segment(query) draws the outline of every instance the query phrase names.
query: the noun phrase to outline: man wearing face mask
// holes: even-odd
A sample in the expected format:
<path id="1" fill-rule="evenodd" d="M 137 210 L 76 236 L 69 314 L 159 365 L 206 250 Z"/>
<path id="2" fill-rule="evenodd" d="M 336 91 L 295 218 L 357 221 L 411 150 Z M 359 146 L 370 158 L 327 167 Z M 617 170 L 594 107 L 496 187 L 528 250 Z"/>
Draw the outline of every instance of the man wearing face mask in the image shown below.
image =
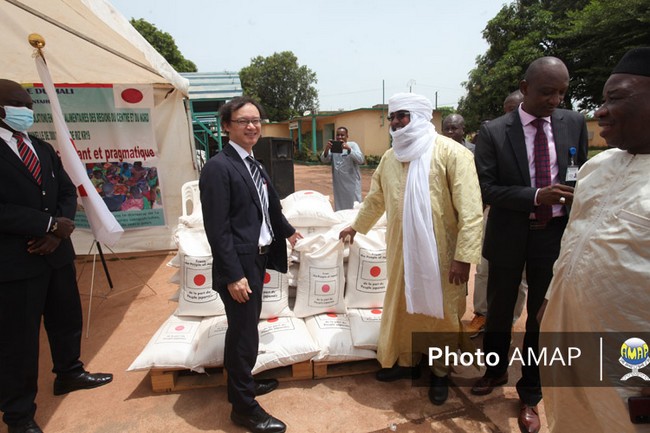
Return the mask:
<path id="1" fill-rule="evenodd" d="M 398 93 L 389 99 L 389 116 L 393 147 L 384 154 L 373 176 L 371 186 L 354 223 L 339 234 L 340 239 L 353 241 L 356 232 L 367 233 L 385 211 L 388 220 L 386 237 L 387 249 L 388 281 L 380 332 L 377 357 L 384 368 L 377 373 L 377 380 L 384 381 L 420 377 L 419 362 L 430 346 L 447 347 L 450 352 L 468 348 L 462 334 L 461 318 L 465 311 L 466 284 L 469 277 L 470 264 L 480 261 L 482 222 L 482 204 L 478 180 L 471 152 L 447 137 L 437 134 L 431 122 L 433 107 L 428 98 L 410 93 Z M 448 399 L 448 367 L 436 361 L 432 367 L 429 398 L 433 404 L 440 405 Z M 427 343 L 411 342 L 415 332 L 427 334 Z"/>
<path id="2" fill-rule="evenodd" d="M 48 336 L 53 364 L 53 371 L 56 375 L 53 392 L 59 395 L 82 389 L 94 388 L 109 383 L 112 379 L 112 374 L 88 373 L 79 359 L 82 328 L 82 314 L 74 264 L 75 255 L 70 236 L 75 227 L 73 221 L 77 204 L 76 189 L 65 172 L 52 145 L 26 134 L 33 122 L 32 101 L 26 90 L 13 81 L 0 79 L 0 183 L 4 186 L 0 191 L 0 408 L 9 433 L 37 433 L 42 431 L 34 420 L 38 373 L 39 333 L 42 319 Z"/>

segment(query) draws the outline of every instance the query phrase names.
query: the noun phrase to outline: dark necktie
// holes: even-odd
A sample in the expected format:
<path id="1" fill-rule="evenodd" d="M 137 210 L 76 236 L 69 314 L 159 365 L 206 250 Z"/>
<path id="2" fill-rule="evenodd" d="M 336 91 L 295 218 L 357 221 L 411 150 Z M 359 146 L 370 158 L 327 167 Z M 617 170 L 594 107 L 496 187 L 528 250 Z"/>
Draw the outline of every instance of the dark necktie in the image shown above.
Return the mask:
<path id="1" fill-rule="evenodd" d="M 261 174 L 257 161 L 250 155 L 245 158 L 249 161 L 251 170 L 252 177 L 259 195 L 266 225 L 272 237 L 273 237 L 273 231 L 271 227 L 269 214 L 268 211 L 268 202 L 266 192 L 264 188 L 264 183 Z"/>
<path id="2" fill-rule="evenodd" d="M 41 170 L 41 166 L 39 161 L 36 155 L 27 144 L 24 139 L 23 135 L 19 133 L 14 133 L 13 136 L 17 142 L 17 147 L 20 156 L 23 162 L 32 175 L 36 180 L 40 186 L 42 182 Z"/>
<path id="3" fill-rule="evenodd" d="M 551 180 L 550 159 L 548 145 L 548 140 L 543 128 L 544 123 L 543 119 L 537 118 L 531 123 L 536 127 L 537 131 L 534 140 L 534 158 L 535 172 L 536 188 L 543 188 L 551 184 Z M 552 217 L 552 205 L 538 205 L 535 210 L 537 220 L 541 223 L 547 223 Z"/>

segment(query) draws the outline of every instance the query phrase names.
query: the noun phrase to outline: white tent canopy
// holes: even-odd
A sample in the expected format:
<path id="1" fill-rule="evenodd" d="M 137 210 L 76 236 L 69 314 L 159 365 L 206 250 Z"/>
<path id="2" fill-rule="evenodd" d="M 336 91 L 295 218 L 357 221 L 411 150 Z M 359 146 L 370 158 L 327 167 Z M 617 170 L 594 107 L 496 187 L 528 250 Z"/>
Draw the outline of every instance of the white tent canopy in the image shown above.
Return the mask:
<path id="1" fill-rule="evenodd" d="M 107 0 L 0 0 L 0 11 L 5 31 L 0 39 L 0 46 L 6 60 L 1 67 L 0 77 L 23 83 L 40 83 L 32 55 L 34 50 L 27 41 L 29 33 L 39 33 L 45 40 L 44 54 L 54 83 L 125 84 L 152 84 L 154 88 L 154 106 L 152 118 L 158 150 L 160 181 L 166 226 L 127 230 L 112 251 L 119 252 L 175 249 L 171 235 L 181 213 L 181 187 L 184 182 L 196 179 L 198 175 L 194 161 L 192 126 L 185 107 L 184 98 L 188 93 L 189 82 L 175 71 Z M 89 231 L 76 230 L 72 237 L 78 253 L 83 254 L 90 250 L 94 239 Z"/>
<path id="2" fill-rule="evenodd" d="M 28 33 L 40 33 L 45 39 L 47 61 L 55 82 L 70 83 L 161 83 L 170 84 L 187 96 L 189 82 L 175 71 L 107 0 L 2 0 L 2 11 L 4 32 L 1 44 L 5 58 L 15 60 L 5 66 L 8 70 L 3 72 L 5 78 L 27 82 L 40 82 L 31 57 L 33 49 L 27 42 Z"/>

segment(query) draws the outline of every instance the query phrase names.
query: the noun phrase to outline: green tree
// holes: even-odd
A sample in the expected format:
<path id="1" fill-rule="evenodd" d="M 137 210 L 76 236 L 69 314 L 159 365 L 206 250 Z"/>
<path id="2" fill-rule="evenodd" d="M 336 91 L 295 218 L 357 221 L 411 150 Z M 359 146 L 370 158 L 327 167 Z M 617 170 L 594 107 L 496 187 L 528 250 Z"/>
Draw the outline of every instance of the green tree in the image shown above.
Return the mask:
<path id="1" fill-rule="evenodd" d="M 549 0 L 519 0 L 504 6 L 488 24 L 482 34 L 489 45 L 488 51 L 476 59 L 476 67 L 470 72 L 468 81 L 463 84 L 468 93 L 459 102 L 459 111 L 465 118 L 469 130 L 477 129 L 481 121 L 497 117 L 502 114 L 502 102 L 511 91 L 516 90 L 528 64 L 537 57 L 549 55 L 560 57 L 567 65 L 573 82 L 578 79 L 576 62 L 577 58 L 570 54 L 578 49 L 568 36 L 563 38 L 559 36 L 573 26 L 577 16 L 582 13 L 586 6 L 596 0 L 567 0 L 560 2 Z M 574 102 L 582 99 L 575 86 L 570 86 L 564 102 L 565 108 L 572 108 Z M 612 23 L 609 32 L 603 32 L 598 38 L 610 38 L 614 27 Z M 614 8 L 615 0 L 599 0 L 607 2 Z"/>
<path id="2" fill-rule="evenodd" d="M 570 25 L 564 27 L 555 37 L 560 48 L 558 57 L 565 59 L 570 68 L 572 96 L 580 109 L 589 110 L 596 108 L 602 100 L 602 89 L 613 68 L 628 49 L 640 46 L 650 46 L 650 3 L 646 0 L 592 0 L 582 9 L 567 12 Z"/>
<path id="3" fill-rule="evenodd" d="M 520 0 L 504 6 L 487 25 L 482 34 L 489 45 L 487 52 L 477 58 L 476 67 L 470 72 L 468 81 L 463 84 L 468 94 L 459 101 L 459 112 L 465 117 L 467 130 L 476 130 L 482 121 L 501 116 L 503 101 L 508 94 L 517 88 L 528 64 L 536 58 L 553 52 L 554 44 L 549 37 L 560 24 L 556 18 L 561 12 L 553 12 L 544 8 L 543 2 L 532 0 Z M 567 0 L 567 4 L 576 3 Z"/>
<path id="4" fill-rule="evenodd" d="M 177 46 L 172 36 L 168 33 L 160 30 L 154 25 L 141 18 L 137 20 L 133 18 L 129 21 L 135 29 L 157 50 L 177 72 L 197 72 L 197 68 L 195 64 L 183 56 Z"/>
<path id="5" fill-rule="evenodd" d="M 244 94 L 259 100 L 264 107 L 268 118 L 273 121 L 287 120 L 293 116 L 300 115 L 306 110 L 314 110 L 318 108 L 318 93 L 314 85 L 317 81 L 316 74 L 307 67 L 298 65 L 297 57 L 290 51 L 279 52 L 267 57 L 258 56 L 252 59 L 250 65 L 242 68 L 239 74 Z"/>
<path id="6" fill-rule="evenodd" d="M 455 114 L 457 111 L 451 106 L 441 106 L 436 109 L 441 113 L 441 119 L 443 119 L 449 115 L 451 114 Z"/>

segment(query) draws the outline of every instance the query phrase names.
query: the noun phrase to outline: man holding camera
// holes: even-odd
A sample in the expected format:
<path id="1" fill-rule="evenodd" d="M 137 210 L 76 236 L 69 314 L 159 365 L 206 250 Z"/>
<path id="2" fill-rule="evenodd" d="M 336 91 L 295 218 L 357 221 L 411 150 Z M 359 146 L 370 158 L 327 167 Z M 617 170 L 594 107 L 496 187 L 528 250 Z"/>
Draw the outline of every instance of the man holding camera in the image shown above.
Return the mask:
<path id="1" fill-rule="evenodd" d="M 358 144 L 348 140 L 348 131 L 346 127 L 339 127 L 336 131 L 336 140 L 329 140 L 320 156 L 321 162 L 326 163 L 332 162 L 333 191 L 334 189 L 335 210 L 352 209 L 355 201 L 361 203 L 361 178 L 359 166 L 365 162 L 365 158 Z"/>

